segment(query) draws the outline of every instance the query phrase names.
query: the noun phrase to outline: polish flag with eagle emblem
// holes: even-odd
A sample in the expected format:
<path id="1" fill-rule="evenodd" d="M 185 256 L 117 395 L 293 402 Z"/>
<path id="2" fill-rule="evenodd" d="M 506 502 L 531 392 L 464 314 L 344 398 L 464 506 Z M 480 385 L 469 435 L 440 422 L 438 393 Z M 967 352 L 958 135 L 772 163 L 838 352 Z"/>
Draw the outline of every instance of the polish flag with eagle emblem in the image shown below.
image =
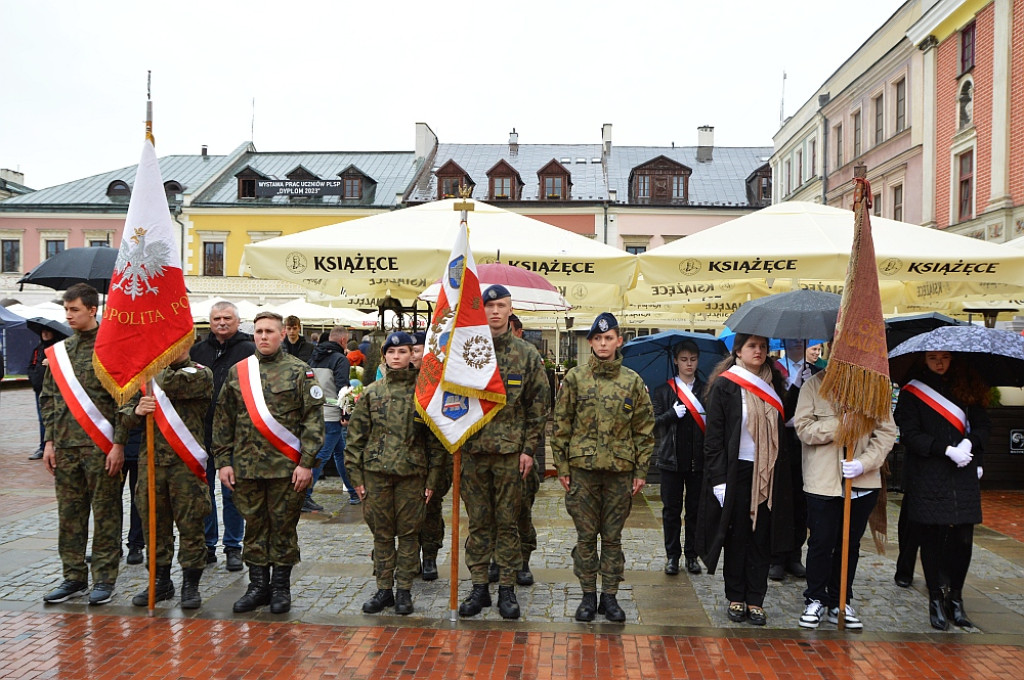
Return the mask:
<path id="1" fill-rule="evenodd" d="M 506 397 L 485 312 L 474 260 L 470 248 L 467 222 L 464 212 L 455 243 L 444 274 L 433 317 L 427 333 L 424 354 L 416 387 L 416 409 L 448 450 L 453 451 L 494 417 L 505 404 Z"/>
<path id="2" fill-rule="evenodd" d="M 182 353 L 193 342 L 193 322 L 170 212 L 151 133 L 148 131 L 137 170 L 119 250 L 96 340 L 93 364 L 100 381 L 120 405 L 135 395 L 141 386 Z"/>

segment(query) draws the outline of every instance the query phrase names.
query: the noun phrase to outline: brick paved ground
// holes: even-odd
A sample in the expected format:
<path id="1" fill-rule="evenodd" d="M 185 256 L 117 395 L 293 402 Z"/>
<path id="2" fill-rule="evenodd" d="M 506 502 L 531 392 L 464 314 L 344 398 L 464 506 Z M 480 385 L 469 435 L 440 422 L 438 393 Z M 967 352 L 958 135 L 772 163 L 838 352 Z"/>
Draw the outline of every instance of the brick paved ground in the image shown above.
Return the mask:
<path id="1" fill-rule="evenodd" d="M 5 391 L 0 413 L 0 677 L 181 677 L 502 677 L 762 677 L 1024 677 L 1024 492 L 986 492 L 984 526 L 978 527 L 972 568 L 965 591 L 968 610 L 979 628 L 936 633 L 928 625 L 922 576 L 907 590 L 892 585 L 894 545 L 887 556 L 877 555 L 865 540 L 856 587 L 856 605 L 865 622 L 866 632 L 843 634 L 826 624 L 814 633 L 797 628 L 803 583 L 794 579 L 769 585 L 767 629 L 731 624 L 724 618 L 721 576 L 664 576 L 658 489 L 652 485 L 637 499 L 624 538 L 628 572 L 619 597 L 627 614 L 627 625 L 579 624 L 571 620 L 579 595 L 568 552 L 576 539 L 556 480 L 545 481 L 535 507 L 541 548 L 532 561 L 538 584 L 517 590 L 524 617 L 516 623 L 502 622 L 494 608 L 472 621 L 448 622 L 448 545 L 441 552 L 442 579 L 414 585 L 416 613 L 409 617 L 362 615 L 359 606 L 374 591 L 368 556 L 372 541 L 358 507 L 349 506 L 337 478 L 324 479 L 315 494 L 328 512 L 305 516 L 299 527 L 304 561 L 294 570 L 294 610 L 287 616 L 231 614 L 231 604 L 245 589 L 244 575 L 225 571 L 223 561 L 205 571 L 203 582 L 204 608 L 184 613 L 174 600 L 158 604 L 156 619 L 130 604 L 131 596 L 146 584 L 144 568 L 124 565 L 113 604 L 91 610 L 80 601 L 44 608 L 40 596 L 61 581 L 52 480 L 39 463 L 26 460 L 38 442 L 30 390 Z M 895 495 L 888 506 L 893 530 L 900 498 Z M 460 570 L 460 591 L 468 590 L 468 572 Z"/>

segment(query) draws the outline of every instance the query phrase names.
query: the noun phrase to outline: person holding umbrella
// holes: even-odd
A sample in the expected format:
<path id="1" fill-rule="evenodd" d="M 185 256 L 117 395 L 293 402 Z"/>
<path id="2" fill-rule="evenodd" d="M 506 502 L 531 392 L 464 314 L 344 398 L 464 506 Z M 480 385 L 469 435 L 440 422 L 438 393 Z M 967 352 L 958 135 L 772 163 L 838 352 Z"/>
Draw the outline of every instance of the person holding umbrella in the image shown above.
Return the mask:
<path id="1" fill-rule="evenodd" d="M 737 332 L 730 356 L 720 362 L 709 380 L 705 440 L 705 485 L 712 493 L 705 494 L 702 510 L 703 561 L 712 575 L 724 548 L 723 573 L 730 620 L 736 622 L 747 620 L 754 625 L 766 625 L 766 616 L 763 606 L 767 588 L 770 555 L 773 551 L 784 552 L 790 548 L 792 539 L 792 501 L 788 453 L 783 436 L 783 377 L 768 358 L 768 340 L 761 336 Z"/>
<path id="2" fill-rule="evenodd" d="M 983 449 L 989 434 L 990 422 L 986 410 L 989 388 L 971 368 L 963 357 L 947 351 L 926 351 L 913 372 L 912 379 L 902 387 L 894 416 L 912 468 L 905 501 L 909 503 L 910 519 L 915 525 L 921 538 L 921 561 L 929 594 L 929 615 L 932 628 L 948 630 L 949 618 L 959 627 L 973 626 L 965 613 L 962 591 L 972 554 L 974 525 L 982 521 L 980 486 Z"/>
<path id="3" fill-rule="evenodd" d="M 39 318 L 28 320 L 29 328 L 37 332 L 40 337 L 40 342 L 34 350 L 26 373 L 35 394 L 35 399 L 40 427 L 40 444 L 38 449 L 29 456 L 29 460 L 41 460 L 43 456 L 45 428 L 39 400 L 46 371 L 47 361 L 45 354 L 45 350 L 52 345 L 68 337 L 70 333 L 66 326 L 54 321 Z"/>

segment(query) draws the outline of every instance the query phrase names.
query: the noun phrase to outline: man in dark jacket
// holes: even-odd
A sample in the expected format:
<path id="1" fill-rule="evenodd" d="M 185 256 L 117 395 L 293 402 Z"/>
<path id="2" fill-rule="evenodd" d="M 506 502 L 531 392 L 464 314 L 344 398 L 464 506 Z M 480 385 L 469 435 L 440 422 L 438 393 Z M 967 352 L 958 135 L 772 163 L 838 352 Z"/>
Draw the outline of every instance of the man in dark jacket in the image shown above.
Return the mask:
<path id="1" fill-rule="evenodd" d="M 655 450 L 655 463 L 661 472 L 661 491 L 664 540 L 667 559 L 664 570 L 667 575 L 679 574 L 679 558 L 685 554 L 687 572 L 701 574 L 695 535 L 703 479 L 704 409 L 700 401 L 705 385 L 696 376 L 699 359 L 699 349 L 694 341 L 686 340 L 673 347 L 673 359 L 678 375 L 653 391 L 652 400 L 655 416 L 655 432 L 657 443 Z M 680 542 L 685 497 L 685 543 Z"/>
<path id="2" fill-rule="evenodd" d="M 302 508 L 302 512 L 321 511 L 325 509 L 312 499 L 312 489 L 321 475 L 325 462 L 333 457 L 337 469 L 350 495 L 350 504 L 359 504 L 359 499 L 348 477 L 344 462 L 344 455 L 349 415 L 338 402 L 340 392 L 350 386 L 349 378 L 350 364 L 343 349 L 348 339 L 348 330 L 340 325 L 331 330 L 327 340 L 318 344 L 313 352 L 309 363 L 324 393 L 325 402 L 323 407 L 325 434 L 322 446 L 317 456 L 317 464 L 313 471 L 313 481 L 306 493 L 306 499 Z"/>
<path id="3" fill-rule="evenodd" d="M 45 354 L 46 348 L 66 337 L 49 328 L 41 328 L 40 333 L 40 342 L 34 350 L 26 373 L 34 392 L 40 426 L 40 444 L 38 449 L 29 456 L 29 460 L 41 460 L 43 456 L 44 440 L 43 441 L 45 431 L 39 401 L 46 369 L 47 360 Z M 2 358 L 0 358 L 0 366 L 2 366 Z"/>
<path id="4" fill-rule="evenodd" d="M 255 346 L 251 336 L 238 330 L 240 321 L 237 308 L 233 303 L 225 301 L 215 304 L 210 310 L 210 333 L 205 340 L 194 345 L 190 353 L 191 358 L 198 363 L 210 368 L 213 372 L 214 386 L 213 397 L 205 419 L 204 447 L 211 452 L 213 419 L 218 396 L 231 366 L 255 353 Z M 223 513 L 223 548 L 227 561 L 227 569 L 231 571 L 241 571 L 243 567 L 241 555 L 241 543 L 244 533 L 244 519 L 235 507 L 230 489 L 222 485 Z M 218 538 L 217 505 L 214 492 L 217 475 L 212 454 L 207 461 L 207 478 L 210 488 L 212 511 L 206 518 L 205 535 L 208 550 L 207 563 L 216 563 L 216 546 Z"/>
<path id="5" fill-rule="evenodd" d="M 285 318 L 285 326 L 286 336 L 282 346 L 282 350 L 309 364 L 313 353 L 314 345 L 306 340 L 302 335 L 301 322 L 297 316 L 291 315 Z"/>

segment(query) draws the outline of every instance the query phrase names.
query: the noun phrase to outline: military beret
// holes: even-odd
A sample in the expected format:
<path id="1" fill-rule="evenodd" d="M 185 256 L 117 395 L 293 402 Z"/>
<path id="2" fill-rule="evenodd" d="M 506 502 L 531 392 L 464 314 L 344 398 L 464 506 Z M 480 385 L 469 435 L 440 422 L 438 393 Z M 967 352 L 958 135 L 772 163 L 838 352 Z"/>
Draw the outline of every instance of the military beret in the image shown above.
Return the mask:
<path id="1" fill-rule="evenodd" d="M 511 293 L 506 287 L 500 284 L 493 284 L 483 291 L 483 299 L 485 303 L 488 302 L 504 298 L 511 298 Z"/>
<path id="2" fill-rule="evenodd" d="M 411 335 L 402 331 L 396 331 L 389 334 L 382 346 L 381 352 L 385 353 L 388 348 L 402 346 L 411 346 L 415 344 Z"/>
<path id="3" fill-rule="evenodd" d="M 618 328 L 618 323 L 616 317 L 609 312 L 604 312 L 596 317 L 586 337 L 589 341 L 595 334 L 604 333 Z"/>
<path id="4" fill-rule="evenodd" d="M 413 341 L 412 345 L 425 345 L 426 333 L 422 331 L 417 331 L 412 334 Z"/>

